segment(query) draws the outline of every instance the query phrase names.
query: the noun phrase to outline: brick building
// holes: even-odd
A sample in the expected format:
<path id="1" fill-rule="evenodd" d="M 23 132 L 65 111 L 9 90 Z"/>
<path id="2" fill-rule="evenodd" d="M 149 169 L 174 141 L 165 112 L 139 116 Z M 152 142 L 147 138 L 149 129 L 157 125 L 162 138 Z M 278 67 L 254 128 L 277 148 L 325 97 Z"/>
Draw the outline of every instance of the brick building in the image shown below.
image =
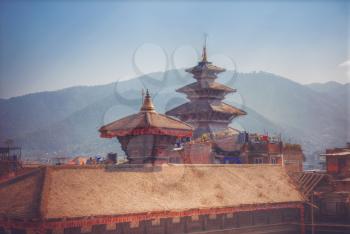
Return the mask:
<path id="1" fill-rule="evenodd" d="M 181 148 L 176 149 L 176 148 L 169 152 L 169 162 L 172 163 L 195 164 L 210 164 L 214 163 L 214 160 L 212 146 L 212 142 L 208 141 L 203 142 L 199 142 L 191 141 L 192 142 L 187 142 L 183 144 Z"/>
<path id="2" fill-rule="evenodd" d="M 246 142 L 243 147 L 242 152 L 242 158 L 244 158 L 244 162 L 250 164 L 282 164 L 283 144 L 282 140 L 278 138 L 273 140 L 267 135 L 255 134 L 250 134 Z"/>
<path id="3" fill-rule="evenodd" d="M 22 167 L 21 156 L 21 148 L 19 147 L 13 147 L 7 146 L 9 147 L 0 147 L 0 179 L 3 178 L 8 177 L 15 176 Z"/>
<path id="4" fill-rule="evenodd" d="M 326 164 L 327 174 L 330 178 L 331 182 L 330 187 L 332 187 L 332 193 L 320 193 L 321 211 L 320 217 L 324 220 L 326 219 L 331 220 L 346 221 L 350 223 L 350 146 L 348 143 L 348 146 L 344 148 L 327 149 L 325 154 L 320 155 L 326 158 Z"/>
<path id="5" fill-rule="evenodd" d="M 350 149 L 349 144 L 346 148 L 341 148 L 327 149 L 325 153 L 321 155 L 325 162 L 326 171 L 310 172 L 306 172 L 300 173 L 296 180 L 299 184 L 299 188 L 304 195 L 309 201 L 311 205 L 306 206 L 306 222 L 310 225 L 308 229 L 310 230 L 314 228 L 313 232 L 331 233 L 335 232 L 340 233 L 350 233 Z"/>
<path id="6" fill-rule="evenodd" d="M 300 144 L 283 144 L 283 164 L 287 171 L 287 172 L 292 173 L 299 173 L 303 171 L 303 163 L 305 160 L 305 158 Z"/>

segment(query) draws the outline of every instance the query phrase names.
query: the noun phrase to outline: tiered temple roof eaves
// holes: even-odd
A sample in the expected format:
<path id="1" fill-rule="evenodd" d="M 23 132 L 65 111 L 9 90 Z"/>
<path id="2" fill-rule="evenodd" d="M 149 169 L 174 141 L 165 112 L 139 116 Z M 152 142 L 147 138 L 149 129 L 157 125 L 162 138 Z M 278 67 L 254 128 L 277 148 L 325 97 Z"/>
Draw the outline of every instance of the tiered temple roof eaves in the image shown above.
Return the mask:
<path id="1" fill-rule="evenodd" d="M 225 69 L 214 65 L 210 62 L 201 62 L 196 65 L 196 66 L 186 69 L 185 70 L 185 71 L 193 74 L 196 73 L 200 73 L 204 71 L 207 71 L 215 73 L 220 73 L 226 71 Z"/>
<path id="2" fill-rule="evenodd" d="M 226 93 L 231 93 L 236 92 L 236 89 L 233 89 L 229 87 L 216 82 L 207 82 L 204 84 L 200 84 L 197 82 L 195 82 L 180 88 L 176 90 L 177 92 L 186 93 L 199 90 L 205 89 L 209 89 L 214 90 L 223 91 Z"/>
<path id="3" fill-rule="evenodd" d="M 183 137 L 188 136 L 192 136 L 193 128 L 192 126 L 186 123 L 166 115 L 160 114 L 156 112 L 150 96 L 147 90 L 144 102 L 141 108 L 139 113 L 131 115 L 115 121 L 109 124 L 102 126 L 99 130 L 102 137 L 108 138 L 124 136 L 131 135 L 146 135 L 150 134 L 159 135 L 169 135 Z"/>
<path id="4" fill-rule="evenodd" d="M 223 102 L 213 102 L 213 103 L 197 101 L 192 101 L 194 102 L 188 102 L 181 105 L 167 112 L 166 113 L 166 114 L 174 116 L 179 116 L 184 114 L 197 113 L 207 112 L 209 111 L 225 113 L 234 115 L 238 116 L 242 115 L 246 115 L 246 112 L 240 109 L 230 105 Z"/>
<path id="5" fill-rule="evenodd" d="M 167 132 L 169 135 L 188 136 L 192 136 L 193 127 L 190 125 L 171 117 L 154 112 L 140 112 L 140 113 L 132 115 L 126 117 L 113 122 L 100 128 L 101 137 L 111 138 L 112 137 L 131 135 L 146 134 L 166 135 Z"/>

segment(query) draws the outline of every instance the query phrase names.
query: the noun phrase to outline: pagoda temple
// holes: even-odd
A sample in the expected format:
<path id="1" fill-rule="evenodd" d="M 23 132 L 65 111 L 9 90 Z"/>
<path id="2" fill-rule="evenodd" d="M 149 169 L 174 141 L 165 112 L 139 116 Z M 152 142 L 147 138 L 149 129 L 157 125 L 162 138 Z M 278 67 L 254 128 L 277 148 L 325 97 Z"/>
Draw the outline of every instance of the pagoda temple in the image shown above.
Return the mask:
<path id="1" fill-rule="evenodd" d="M 173 148 L 177 140 L 186 137 L 191 137 L 194 129 L 190 125 L 168 116 L 156 112 L 149 93 L 147 89 L 144 101 L 139 113 L 128 116 L 101 127 L 100 129 L 101 137 L 108 138 L 117 137 L 121 144 L 122 150 L 126 153 L 129 163 L 135 164 L 152 163 L 167 163 L 169 160 L 169 156 L 168 152 Z"/>
<path id="2" fill-rule="evenodd" d="M 202 60 L 194 67 L 185 70 L 193 75 L 193 77 L 196 81 L 175 91 L 186 94 L 190 101 L 166 112 L 167 115 L 175 116 L 195 127 L 194 138 L 200 137 L 204 134 L 208 134 L 210 136 L 214 133 L 220 131 L 227 130 L 228 126 L 235 117 L 245 115 L 246 112 L 233 106 L 227 104 L 222 101 L 227 94 L 235 92 L 236 90 L 216 82 L 215 81 L 218 74 L 225 71 L 225 69 L 216 66 L 207 60 L 206 44 L 203 46 Z"/>

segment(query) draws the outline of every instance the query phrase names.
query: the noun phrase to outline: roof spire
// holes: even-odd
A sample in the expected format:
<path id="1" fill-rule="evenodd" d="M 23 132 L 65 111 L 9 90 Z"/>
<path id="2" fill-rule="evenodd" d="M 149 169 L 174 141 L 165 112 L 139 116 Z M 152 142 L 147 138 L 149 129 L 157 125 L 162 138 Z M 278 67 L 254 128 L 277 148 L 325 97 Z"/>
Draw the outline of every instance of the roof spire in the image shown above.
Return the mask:
<path id="1" fill-rule="evenodd" d="M 156 111 L 154 106 L 148 89 L 146 89 L 146 94 L 144 98 L 143 104 L 141 108 L 141 111 L 152 112 Z"/>
<path id="2" fill-rule="evenodd" d="M 207 56 L 206 45 L 208 34 L 204 33 L 204 44 L 202 54 L 202 62 L 207 62 Z"/>

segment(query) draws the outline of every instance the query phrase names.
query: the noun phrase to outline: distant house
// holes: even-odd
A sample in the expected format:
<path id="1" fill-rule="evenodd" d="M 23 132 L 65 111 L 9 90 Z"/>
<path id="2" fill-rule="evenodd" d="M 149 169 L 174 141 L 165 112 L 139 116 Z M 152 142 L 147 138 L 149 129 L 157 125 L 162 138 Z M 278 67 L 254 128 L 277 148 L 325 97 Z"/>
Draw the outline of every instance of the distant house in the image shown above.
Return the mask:
<path id="1" fill-rule="evenodd" d="M 283 164 L 287 171 L 287 172 L 292 173 L 299 173 L 303 171 L 303 163 L 305 160 L 305 158 L 300 144 L 284 144 L 283 147 Z"/>
<path id="2" fill-rule="evenodd" d="M 21 153 L 21 148 L 19 147 L 13 147 L 7 146 L 9 147 L 0 147 L 0 178 L 2 177 L 6 177 L 13 176 L 22 168 Z"/>
<path id="3" fill-rule="evenodd" d="M 350 226 L 348 225 L 350 222 L 350 144 L 346 148 L 341 148 L 327 149 L 325 153 L 321 155 L 325 162 L 326 171 L 322 171 L 306 172 L 300 173 L 296 180 L 299 184 L 299 188 L 304 195 L 309 201 L 311 205 L 306 206 L 306 212 L 307 222 L 311 223 L 310 228 L 314 227 L 315 231 L 322 231 L 331 229 L 340 233 L 350 233 Z"/>

